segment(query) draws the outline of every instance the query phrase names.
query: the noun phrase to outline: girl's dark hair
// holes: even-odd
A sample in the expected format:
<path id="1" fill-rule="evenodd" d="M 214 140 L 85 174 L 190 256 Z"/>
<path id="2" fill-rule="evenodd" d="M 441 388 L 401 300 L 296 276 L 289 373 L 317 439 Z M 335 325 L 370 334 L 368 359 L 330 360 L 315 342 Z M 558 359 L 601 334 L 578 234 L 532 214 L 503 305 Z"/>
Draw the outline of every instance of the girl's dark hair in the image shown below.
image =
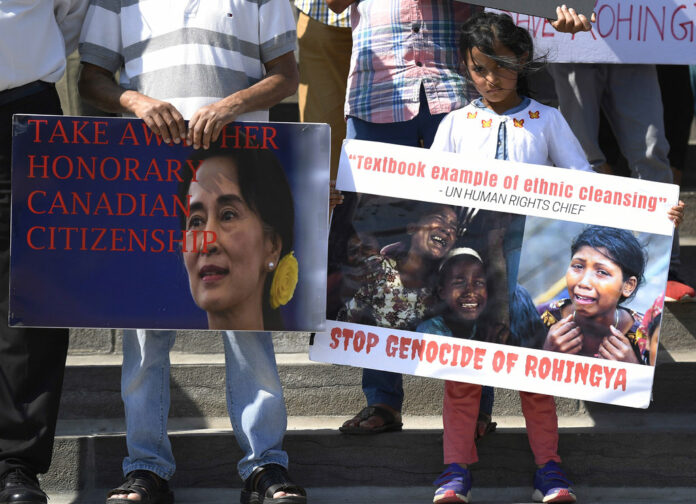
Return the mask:
<path id="1" fill-rule="evenodd" d="M 534 49 L 532 38 L 527 30 L 516 25 L 509 15 L 486 12 L 482 12 L 473 16 L 463 24 L 460 35 L 459 47 L 462 60 L 464 64 L 466 78 L 471 81 L 466 58 L 471 56 L 471 51 L 476 48 L 504 68 L 512 70 L 518 73 L 517 92 L 520 95 L 530 96 L 527 75 L 543 67 L 544 59 L 535 60 Z M 515 58 L 507 58 L 496 55 L 494 47 L 496 40 L 515 54 Z"/>
<path id="2" fill-rule="evenodd" d="M 239 140 L 236 144 L 252 147 L 243 148 L 231 146 L 222 148 L 220 141 L 211 144 L 208 150 L 201 149 L 195 150 L 190 157 L 194 167 L 198 168 L 203 161 L 215 157 L 221 157 L 233 160 L 236 164 L 241 195 L 249 208 L 258 215 L 264 226 L 264 231 L 274 238 L 282 242 L 280 259 L 293 250 L 294 240 L 294 205 L 292 193 L 284 171 L 278 159 L 270 150 L 259 148 L 239 131 Z M 270 308 L 269 296 L 273 275 L 269 274 L 266 278 L 262 303 L 265 330 L 280 330 L 284 328 L 279 312 Z M 188 193 L 193 177 L 192 169 L 182 170 L 182 180 L 179 185 L 178 196 L 186 207 Z M 186 228 L 187 215 L 180 214 L 180 224 L 182 229 Z"/>
<path id="3" fill-rule="evenodd" d="M 621 268 L 624 282 L 633 275 L 637 280 L 637 285 L 629 297 L 620 296 L 619 302 L 632 299 L 637 292 L 639 287 L 644 283 L 644 271 L 646 266 L 647 258 L 640 244 L 630 231 L 620 229 L 595 225 L 586 227 L 573 241 L 571 245 L 571 258 L 582 246 L 588 246 L 601 252 Z"/>

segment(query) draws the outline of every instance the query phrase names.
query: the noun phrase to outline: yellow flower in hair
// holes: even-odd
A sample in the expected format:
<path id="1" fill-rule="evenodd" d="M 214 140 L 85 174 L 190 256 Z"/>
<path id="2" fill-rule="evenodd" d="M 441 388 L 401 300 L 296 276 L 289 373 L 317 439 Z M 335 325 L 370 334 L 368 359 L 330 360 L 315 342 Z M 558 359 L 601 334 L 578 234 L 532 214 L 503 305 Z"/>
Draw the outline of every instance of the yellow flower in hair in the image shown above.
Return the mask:
<path id="1" fill-rule="evenodd" d="M 277 309 L 279 306 L 287 304 L 292 298 L 298 281 L 298 262 L 292 250 L 280 260 L 274 274 L 270 290 L 270 305 L 272 309 Z"/>

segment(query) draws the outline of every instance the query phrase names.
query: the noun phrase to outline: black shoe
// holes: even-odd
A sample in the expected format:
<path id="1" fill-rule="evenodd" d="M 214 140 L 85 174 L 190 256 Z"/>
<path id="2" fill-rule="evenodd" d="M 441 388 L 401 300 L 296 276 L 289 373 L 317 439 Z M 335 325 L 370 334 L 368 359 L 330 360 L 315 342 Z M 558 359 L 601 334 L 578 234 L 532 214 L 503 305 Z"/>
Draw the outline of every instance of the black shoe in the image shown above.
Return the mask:
<path id="1" fill-rule="evenodd" d="M 17 468 L 9 471 L 0 477 L 0 504 L 47 504 L 47 496 L 40 488 L 36 476 L 26 469 Z"/>

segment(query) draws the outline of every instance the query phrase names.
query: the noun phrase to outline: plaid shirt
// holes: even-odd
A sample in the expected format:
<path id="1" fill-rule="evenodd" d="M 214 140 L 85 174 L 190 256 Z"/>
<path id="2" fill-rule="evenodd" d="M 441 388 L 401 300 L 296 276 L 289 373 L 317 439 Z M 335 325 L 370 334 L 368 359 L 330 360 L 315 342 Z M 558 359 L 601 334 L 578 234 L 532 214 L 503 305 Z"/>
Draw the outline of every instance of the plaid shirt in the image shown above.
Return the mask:
<path id="1" fill-rule="evenodd" d="M 483 9 L 453 0 L 362 0 L 351 5 L 351 13 L 353 46 L 345 110 L 345 115 L 376 123 L 402 122 L 412 119 L 419 113 L 419 95 L 421 84 L 424 87 L 431 114 L 447 113 L 468 103 L 470 94 L 463 78 L 458 71 L 459 67 L 458 35 L 461 25 L 473 14 Z"/>
<path id="2" fill-rule="evenodd" d="M 296 8 L 311 18 L 322 23 L 337 27 L 350 27 L 349 9 L 344 10 L 341 14 L 337 14 L 330 10 L 325 0 L 294 0 L 294 4 Z"/>

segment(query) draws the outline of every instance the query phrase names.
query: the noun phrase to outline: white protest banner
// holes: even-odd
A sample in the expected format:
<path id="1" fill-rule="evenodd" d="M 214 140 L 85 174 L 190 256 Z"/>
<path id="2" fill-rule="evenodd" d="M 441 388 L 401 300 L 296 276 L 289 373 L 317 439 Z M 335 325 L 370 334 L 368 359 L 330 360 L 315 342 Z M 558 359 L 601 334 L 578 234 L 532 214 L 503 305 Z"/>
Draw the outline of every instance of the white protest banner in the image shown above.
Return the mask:
<path id="1" fill-rule="evenodd" d="M 678 186 L 549 167 L 475 158 L 469 156 L 355 140 L 345 141 L 337 184 L 346 197 L 348 219 L 333 218 L 329 249 L 327 332 L 316 334 L 309 351 L 312 360 L 488 385 L 641 408 L 649 405 L 673 227 L 666 210 L 678 201 Z M 581 350 L 567 354 L 552 345 L 562 319 L 573 320 L 603 312 L 610 320 L 599 339 L 588 332 Z M 623 290 L 592 284 L 592 291 L 578 291 L 587 279 L 578 280 L 579 270 L 610 276 Z M 612 335 L 610 326 L 618 328 L 624 349 L 610 361 L 599 347 Z M 641 271 L 623 279 L 626 257 L 640 255 Z M 416 249 L 432 259 L 413 262 Z M 472 288 L 457 287 L 460 278 L 467 278 Z M 520 247 L 510 246 L 519 234 Z"/>
<path id="2" fill-rule="evenodd" d="M 591 31 L 578 33 L 573 35 L 555 32 L 548 19 L 518 13 L 505 9 L 497 11 L 511 15 L 516 24 L 527 29 L 533 37 L 536 55 L 547 55 L 549 62 L 661 64 L 696 64 L 696 3 L 673 0 L 598 0 L 594 10 L 597 18 Z"/>
<path id="3" fill-rule="evenodd" d="M 374 142 L 351 140 L 344 143 L 339 173 L 337 179 L 337 188 L 341 190 L 463 206 L 473 206 L 484 209 L 585 223 L 628 228 L 635 231 L 672 235 L 672 225 L 665 217 L 667 210 L 678 201 L 678 186 L 615 176 L 599 176 L 593 173 L 489 159 L 464 158 L 458 155 L 394 146 Z"/>
<path id="4" fill-rule="evenodd" d="M 556 19 L 556 10 L 559 5 L 558 0 L 466 0 L 466 3 L 528 14 L 545 18 Z M 586 15 L 589 20 L 596 0 L 570 0 L 567 5 L 574 9 L 579 13 Z"/>

